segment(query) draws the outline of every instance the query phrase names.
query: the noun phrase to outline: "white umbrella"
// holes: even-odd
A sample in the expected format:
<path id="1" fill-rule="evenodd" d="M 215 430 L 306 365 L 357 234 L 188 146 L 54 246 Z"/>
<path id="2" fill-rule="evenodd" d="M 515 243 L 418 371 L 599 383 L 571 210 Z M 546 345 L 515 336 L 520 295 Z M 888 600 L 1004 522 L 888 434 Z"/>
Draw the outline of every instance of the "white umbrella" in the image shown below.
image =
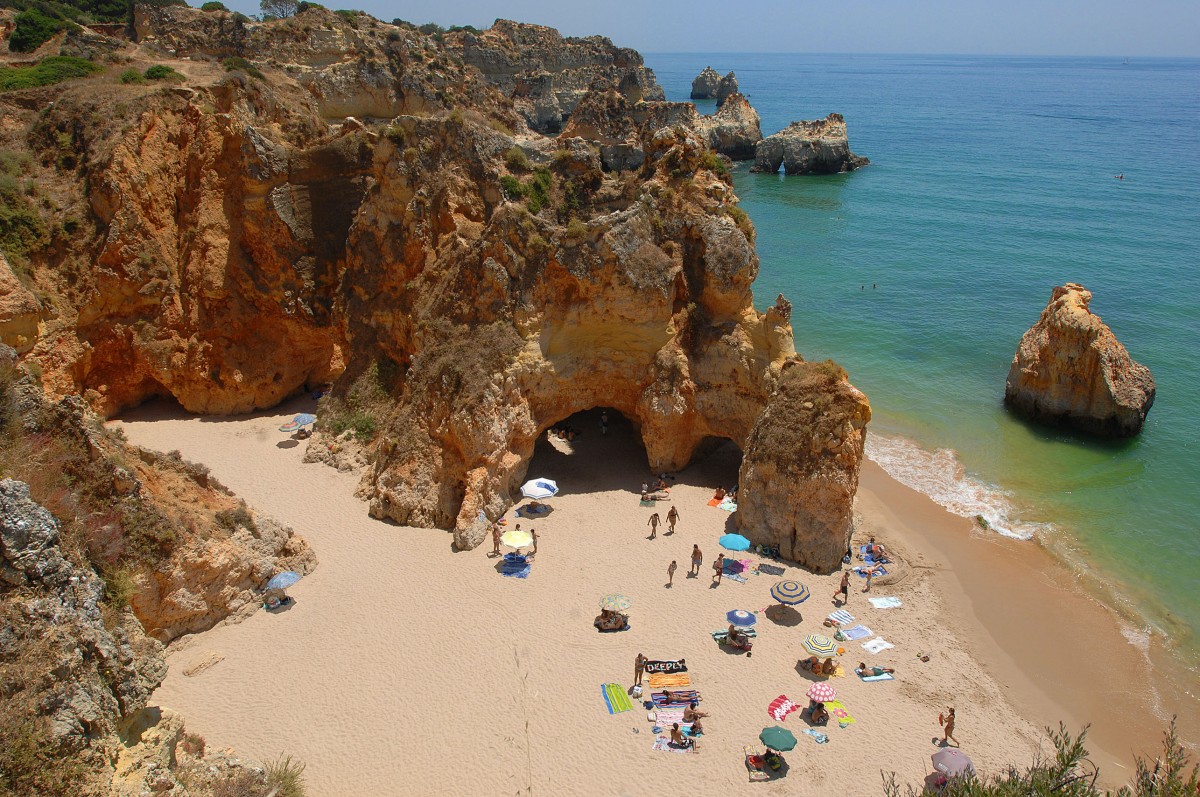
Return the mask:
<path id="1" fill-rule="evenodd" d="M 521 489 L 522 494 L 527 498 L 538 500 L 549 498 L 557 494 L 559 489 L 556 483 L 552 480 L 542 478 L 538 478 L 529 481 L 524 484 Z"/>

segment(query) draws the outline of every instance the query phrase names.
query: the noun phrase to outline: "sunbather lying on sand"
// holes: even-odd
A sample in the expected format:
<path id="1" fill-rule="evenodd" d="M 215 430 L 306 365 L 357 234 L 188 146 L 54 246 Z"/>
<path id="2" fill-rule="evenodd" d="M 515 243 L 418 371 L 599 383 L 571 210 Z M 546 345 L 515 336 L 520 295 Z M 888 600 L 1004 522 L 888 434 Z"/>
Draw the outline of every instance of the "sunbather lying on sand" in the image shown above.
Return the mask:
<path id="1" fill-rule="evenodd" d="M 858 666 L 855 670 L 856 674 L 862 677 L 869 677 L 881 675 L 886 673 L 890 674 L 895 672 L 894 668 L 873 666 L 869 668 L 864 662 L 860 662 Z"/>

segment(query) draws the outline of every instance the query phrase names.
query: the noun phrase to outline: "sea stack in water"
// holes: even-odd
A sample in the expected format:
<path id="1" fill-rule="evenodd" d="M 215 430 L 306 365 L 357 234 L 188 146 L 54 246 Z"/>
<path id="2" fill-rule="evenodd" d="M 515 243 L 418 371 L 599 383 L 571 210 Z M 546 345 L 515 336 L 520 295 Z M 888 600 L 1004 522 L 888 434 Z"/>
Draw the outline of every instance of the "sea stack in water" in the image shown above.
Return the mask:
<path id="1" fill-rule="evenodd" d="M 695 122 L 695 129 L 705 138 L 712 149 L 735 160 L 749 160 L 755 158 L 756 146 L 762 137 L 759 115 L 743 94 L 735 93 L 726 99 L 714 115 L 702 116 Z"/>
<path id="2" fill-rule="evenodd" d="M 1049 303 L 1037 323 L 1025 333 L 1014 357 L 1006 383 L 1005 404 L 1019 414 L 1032 420 L 1067 425 L 1082 431 L 1106 437 L 1130 437 L 1139 433 L 1155 397 L 1155 383 L 1148 368 L 1134 361 L 1109 328 L 1088 308 L 1092 294 L 1081 285 L 1070 283 L 1054 289 Z"/>
<path id="3" fill-rule="evenodd" d="M 717 96 L 717 92 L 722 80 L 720 74 L 709 65 L 693 80 L 690 99 L 713 99 Z"/>
<path id="4" fill-rule="evenodd" d="M 728 98 L 739 93 L 739 85 L 735 73 L 731 70 L 727 75 L 720 80 L 715 97 L 718 108 L 723 106 Z"/>
<path id="5" fill-rule="evenodd" d="M 782 165 L 787 175 L 829 174 L 850 171 L 868 164 L 870 160 L 850 152 L 845 121 L 840 114 L 832 113 L 822 120 L 792 122 L 786 129 L 765 138 L 756 145 L 755 164 L 751 170 L 757 172 L 776 173 Z"/>

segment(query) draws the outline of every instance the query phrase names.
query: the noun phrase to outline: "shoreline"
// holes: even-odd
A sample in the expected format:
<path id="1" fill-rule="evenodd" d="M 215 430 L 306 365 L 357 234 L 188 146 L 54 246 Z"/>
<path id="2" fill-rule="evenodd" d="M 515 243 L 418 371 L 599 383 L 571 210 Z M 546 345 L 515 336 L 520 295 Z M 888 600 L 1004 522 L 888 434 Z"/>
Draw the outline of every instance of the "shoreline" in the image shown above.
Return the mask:
<path id="1" fill-rule="evenodd" d="M 544 549 L 529 581 L 500 578 L 486 548 L 452 554 L 448 532 L 398 527 L 370 519 L 354 492 L 359 476 L 300 461 L 303 447 L 288 447 L 274 427 L 301 405 L 299 399 L 266 412 L 232 418 L 194 418 L 166 406 L 145 406 L 119 422 L 133 442 L 153 448 L 173 448 L 202 463 L 254 508 L 292 526 L 312 544 L 321 564 L 291 591 L 298 603 L 284 614 L 264 613 L 187 638 L 169 648 L 170 672 L 151 702 L 177 711 L 211 744 L 264 760 L 287 752 L 307 761 L 312 795 L 476 793 L 482 784 L 494 790 L 549 789 L 561 794 L 636 793 L 695 777 L 698 794 L 746 789 L 740 752 L 767 723 L 766 704 L 780 693 L 801 699 L 808 682 L 795 667 L 801 635 L 818 629 L 838 578 L 790 569 L 814 594 L 801 608 L 804 622 L 762 622 L 753 658 L 731 656 L 707 639 L 728 609 L 762 610 L 772 577 L 707 588 L 708 578 L 686 579 L 687 551 L 697 541 L 710 561 L 728 516 L 706 505 L 713 484 L 727 483 L 737 461 L 712 456 L 679 474 L 680 535 L 646 540 L 646 510 L 632 493 L 645 470 L 644 453 L 621 418 L 603 440 L 588 430 L 573 457 L 540 442 L 531 468 L 556 476 L 563 489 L 548 519 L 536 521 Z M 1023 610 L 993 617 L 999 576 L 1026 578 L 1052 559 L 1037 547 L 972 537 L 969 524 L 867 463 L 859 490 L 857 543 L 874 528 L 906 561 L 893 585 L 879 579 L 873 592 L 904 598 L 901 610 L 873 611 L 853 584 L 849 610 L 897 647 L 872 658 L 847 641 L 846 665 L 862 660 L 898 668 L 895 683 L 865 684 L 853 676 L 833 681 L 859 723 L 827 730 L 831 743 L 816 748 L 805 736 L 790 761 L 796 781 L 816 785 L 800 793 L 881 793 L 880 770 L 895 770 L 902 782 L 919 783 L 927 771 L 938 710 L 957 705 L 960 739 L 983 773 L 1026 764 L 1046 746 L 1041 727 L 1096 711 L 1091 747 L 1104 782 L 1119 783 L 1130 773 L 1111 764 L 1157 751 L 1164 725 L 1134 699 L 1108 702 L 1108 690 L 1140 665 L 1128 643 L 1094 654 L 1108 669 L 1070 670 L 1078 646 L 1045 634 L 1057 652 L 1036 648 L 1048 665 L 1028 676 L 1020 658 Z M 686 657 L 712 716 L 701 756 L 666 756 L 648 749 L 653 737 L 642 710 L 609 717 L 593 693 L 600 682 L 629 683 L 633 655 L 642 650 L 652 658 Z M 623 590 L 635 598 L 630 632 L 598 636 L 590 625 L 597 593 Z M 1098 633 L 1103 644 L 1119 633 L 1112 615 L 1095 602 L 1070 604 L 1078 632 Z M 460 763 L 448 776 L 428 779 L 427 762 L 448 753 Z M 662 584 L 670 557 L 682 562 L 673 590 Z M 578 762 L 580 733 L 596 753 Z M 216 659 L 212 667 L 188 676 L 189 664 Z M 784 724 L 797 733 L 805 726 L 795 714 Z M 1064 673 L 1079 689 L 1055 688 Z M 934 654 L 927 665 L 915 660 L 920 649 Z M 1050 587 L 1032 578 L 1031 595 Z M 467 706 L 454 696 L 467 686 Z"/>

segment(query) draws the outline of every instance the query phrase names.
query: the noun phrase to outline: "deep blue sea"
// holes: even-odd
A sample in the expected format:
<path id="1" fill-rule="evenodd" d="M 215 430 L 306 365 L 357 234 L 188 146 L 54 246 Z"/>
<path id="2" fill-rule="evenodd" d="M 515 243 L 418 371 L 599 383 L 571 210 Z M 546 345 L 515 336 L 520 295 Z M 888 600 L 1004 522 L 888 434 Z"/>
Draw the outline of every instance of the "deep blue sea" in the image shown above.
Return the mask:
<path id="1" fill-rule="evenodd" d="M 845 115 L 852 149 L 873 164 L 855 173 L 826 177 L 755 175 L 743 163 L 735 169 L 736 189 L 757 230 L 761 269 L 755 303 L 763 309 L 782 291 L 792 302 L 797 348 L 808 359 L 836 358 L 875 409 L 867 452 L 892 474 L 962 515 L 987 517 L 996 531 L 1026 538 L 1036 533 L 1051 548 L 1091 574 L 1132 617 L 1131 634 L 1152 628 L 1191 650 L 1200 638 L 1200 146 L 1200 59 L 1184 59 L 756 54 L 651 54 L 645 57 L 671 100 L 687 100 L 692 78 L 707 65 L 736 74 L 769 135 L 793 120 Z M 1100 442 L 1016 421 L 1001 407 L 1005 378 L 1020 337 L 1037 319 L 1056 284 L 1079 281 L 1094 293 L 1092 306 L 1135 358 L 1152 369 L 1159 391 L 1142 435 L 1129 443 Z"/>

